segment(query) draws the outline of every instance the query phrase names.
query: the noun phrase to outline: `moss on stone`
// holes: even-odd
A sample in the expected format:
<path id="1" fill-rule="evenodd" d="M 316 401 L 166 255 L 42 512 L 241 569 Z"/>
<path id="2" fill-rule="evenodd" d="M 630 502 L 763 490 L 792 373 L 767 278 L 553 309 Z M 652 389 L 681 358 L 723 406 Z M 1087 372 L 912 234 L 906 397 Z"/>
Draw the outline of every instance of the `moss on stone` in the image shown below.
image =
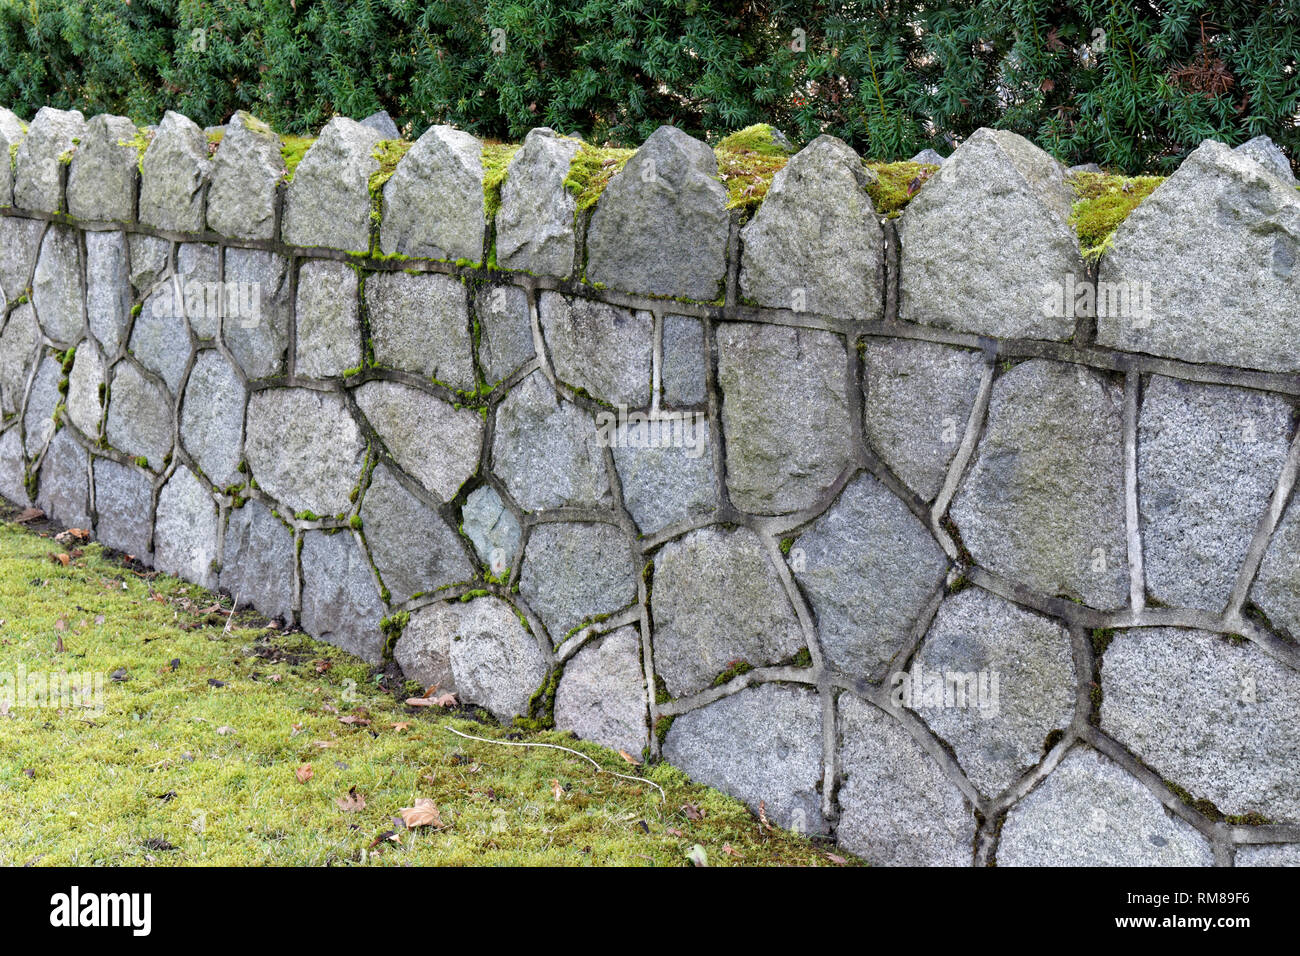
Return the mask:
<path id="1" fill-rule="evenodd" d="M 288 135 L 281 135 L 280 139 L 281 145 L 280 153 L 285 166 L 284 182 L 292 182 L 297 165 L 298 165 L 307 151 L 316 140 L 316 137 Z"/>
<path id="2" fill-rule="evenodd" d="M 137 128 L 135 136 L 128 140 L 119 140 L 117 145 L 125 147 L 132 147 L 136 149 L 138 158 L 137 163 L 139 171 L 143 173 L 143 158 L 155 135 L 153 131 Z"/>
<path id="3" fill-rule="evenodd" d="M 728 196 L 727 208 L 751 211 L 761 204 L 769 189 L 773 178 L 787 163 L 794 150 L 785 142 L 776 138 L 774 128 L 766 124 L 757 124 L 731 134 L 720 141 L 714 150 L 722 183 L 726 187 Z"/>
<path id="4" fill-rule="evenodd" d="M 369 177 L 368 184 L 369 193 L 373 197 L 378 197 L 387 181 L 393 176 L 399 163 L 413 144 L 409 141 L 397 139 L 398 140 L 383 140 L 377 143 L 371 155 L 380 163 L 379 168 Z"/>
<path id="5" fill-rule="evenodd" d="M 584 142 L 571 161 L 569 171 L 564 182 L 565 188 L 576 197 L 578 214 L 593 207 L 613 176 L 621 171 L 634 154 L 636 150 L 611 147 L 598 147 Z"/>
<path id="6" fill-rule="evenodd" d="M 888 218 L 897 218 L 933 174 L 939 169 L 938 165 L 902 161 L 893 163 L 869 162 L 864 165 L 876 175 L 876 182 L 868 185 L 867 190 L 878 213 Z"/>
<path id="7" fill-rule="evenodd" d="M 1164 176 L 1144 176 L 1130 177 L 1101 173 L 1080 172 L 1067 179 L 1077 195 L 1069 221 L 1079 236 L 1081 249 L 1086 260 L 1095 261 L 1109 248 L 1111 236 L 1132 211 L 1164 181 Z"/>
<path id="8" fill-rule="evenodd" d="M 509 163 L 515 154 L 521 147 L 517 144 L 483 143 L 481 153 L 483 173 L 484 207 L 487 222 L 493 220 L 500 207 L 501 190 L 505 180 Z"/>

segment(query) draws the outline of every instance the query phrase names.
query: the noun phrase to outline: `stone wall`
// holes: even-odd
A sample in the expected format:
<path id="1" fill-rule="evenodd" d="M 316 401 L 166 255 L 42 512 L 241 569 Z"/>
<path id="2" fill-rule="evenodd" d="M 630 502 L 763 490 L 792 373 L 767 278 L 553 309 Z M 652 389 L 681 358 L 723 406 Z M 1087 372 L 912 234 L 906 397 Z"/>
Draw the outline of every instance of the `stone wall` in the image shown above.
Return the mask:
<path id="1" fill-rule="evenodd" d="M 27 126 L 0 114 L 0 139 L 14 159 L 1 182 L 0 492 L 158 568 L 218 589 L 374 663 L 393 655 L 407 675 L 509 719 L 530 715 L 631 753 L 662 757 L 748 802 L 777 824 L 826 835 L 876 864 L 1300 864 L 1300 505 L 1293 500 L 1300 365 L 1300 197 L 1287 169 L 1207 141 L 1118 228 L 1098 270 L 1081 259 L 1061 167 L 1012 133 L 980 131 L 947 160 L 897 220 L 878 217 L 865 190 L 872 174 L 844 144 L 824 136 L 791 159 L 752 218 L 729 211 L 710 148 L 669 127 L 654 133 L 588 211 L 563 186 L 578 143 L 537 129 L 513 158 L 491 220 L 479 143 L 444 126 L 426 132 L 372 197 L 380 133 L 345 118 L 331 121 L 286 184 L 276 137 L 250 117 L 236 116 L 214 154 L 194 123 L 168 113 L 141 157 L 129 120 L 44 110 Z"/>

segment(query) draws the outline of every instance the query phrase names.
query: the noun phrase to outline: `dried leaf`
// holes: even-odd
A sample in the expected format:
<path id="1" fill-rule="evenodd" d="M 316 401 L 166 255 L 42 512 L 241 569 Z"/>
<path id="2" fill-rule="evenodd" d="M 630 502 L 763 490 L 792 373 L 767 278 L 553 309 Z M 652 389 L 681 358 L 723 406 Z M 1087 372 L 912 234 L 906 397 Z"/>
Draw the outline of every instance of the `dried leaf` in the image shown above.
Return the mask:
<path id="1" fill-rule="evenodd" d="M 687 818 L 695 822 L 703 820 L 704 816 L 698 807 L 691 803 L 687 803 L 680 808 Z"/>
<path id="2" fill-rule="evenodd" d="M 305 783 L 313 777 L 314 773 L 310 764 L 304 764 L 298 768 L 295 772 L 296 777 L 300 783 Z"/>
<path id="3" fill-rule="evenodd" d="M 563 799 L 564 793 L 564 789 L 560 784 L 558 780 L 554 778 L 550 781 L 555 802 L 559 802 Z"/>
<path id="4" fill-rule="evenodd" d="M 66 553 L 55 553 L 51 552 L 47 555 L 52 564 L 59 564 L 66 567 L 70 564 L 70 556 Z"/>
<path id="5" fill-rule="evenodd" d="M 839 865 L 843 865 L 847 864 L 847 859 L 833 853 L 827 852 L 826 855 L 831 862 Z"/>
<path id="6" fill-rule="evenodd" d="M 398 722 L 391 725 L 393 729 L 400 733 L 408 729 L 412 726 L 410 722 L 402 721 L 403 722 Z"/>
<path id="7" fill-rule="evenodd" d="M 355 786 L 352 786 L 346 795 L 335 799 L 336 803 L 343 812 L 359 812 L 365 809 L 366 802 L 362 794 L 358 792 Z"/>
<path id="8" fill-rule="evenodd" d="M 44 517 L 44 512 L 38 508 L 30 507 L 25 509 L 14 519 L 16 523 L 22 524 L 31 522 Z"/>
<path id="9" fill-rule="evenodd" d="M 416 798 L 414 807 L 402 808 L 399 812 L 407 828 L 413 828 L 427 826 L 440 830 L 447 826 L 441 821 L 440 812 L 431 798 Z"/>
<path id="10" fill-rule="evenodd" d="M 732 847 L 730 843 L 727 843 L 722 846 L 721 852 L 731 857 L 739 859 L 742 855 Z"/>
<path id="11" fill-rule="evenodd" d="M 625 760 L 629 764 L 635 766 L 640 766 L 642 761 L 621 749 L 618 752 L 621 758 Z"/>

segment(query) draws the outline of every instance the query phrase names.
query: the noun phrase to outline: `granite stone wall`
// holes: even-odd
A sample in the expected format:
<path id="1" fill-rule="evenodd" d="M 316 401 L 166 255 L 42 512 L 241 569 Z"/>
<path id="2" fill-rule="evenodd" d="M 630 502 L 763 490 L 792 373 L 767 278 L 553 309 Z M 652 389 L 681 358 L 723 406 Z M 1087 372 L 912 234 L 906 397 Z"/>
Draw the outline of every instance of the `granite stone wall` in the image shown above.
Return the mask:
<path id="1" fill-rule="evenodd" d="M 44 109 L 28 124 L 0 112 L 0 290 L 0 493 L 163 570 L 215 589 L 375 663 L 394 657 L 408 677 L 482 706 L 503 721 L 529 715 L 617 748 L 671 761 L 788 827 L 825 835 L 876 864 L 1300 864 L 1300 503 L 1294 502 L 1300 360 L 1300 192 L 1272 153 L 1206 142 L 1120 226 L 1097 268 L 1081 258 L 1062 168 L 1012 133 L 981 130 L 949 157 L 897 220 L 880 218 L 865 191 L 872 174 L 846 145 L 824 136 L 791 158 L 752 217 L 730 210 L 711 149 L 671 127 L 654 132 L 587 211 L 563 185 L 579 143 L 536 129 L 510 163 L 497 209 L 485 194 L 480 143 L 445 126 L 424 133 L 377 190 L 381 133 L 345 118 L 331 121 L 287 183 L 276 137 L 251 117 L 235 116 L 216 151 L 193 122 L 169 112 L 144 151 L 129 120 Z"/>

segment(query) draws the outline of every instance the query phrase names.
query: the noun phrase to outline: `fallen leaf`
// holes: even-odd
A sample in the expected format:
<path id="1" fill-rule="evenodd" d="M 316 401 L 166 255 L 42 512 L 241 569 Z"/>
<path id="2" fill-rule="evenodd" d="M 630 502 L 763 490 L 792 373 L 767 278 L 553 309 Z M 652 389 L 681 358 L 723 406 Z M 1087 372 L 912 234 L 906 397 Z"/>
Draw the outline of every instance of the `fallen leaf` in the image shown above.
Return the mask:
<path id="1" fill-rule="evenodd" d="M 372 721 L 350 714 L 338 718 L 338 722 L 348 725 L 369 726 Z"/>
<path id="2" fill-rule="evenodd" d="M 25 509 L 14 519 L 16 523 L 28 523 L 38 519 L 44 517 L 44 512 L 38 508 L 29 507 Z"/>
<path id="3" fill-rule="evenodd" d="M 439 811 L 431 798 L 417 798 L 414 802 L 414 807 L 404 808 L 399 811 L 402 819 L 407 828 L 413 828 L 427 826 L 440 830 L 446 826 L 441 819 Z"/>
<path id="4" fill-rule="evenodd" d="M 320 749 L 328 749 L 337 747 L 338 745 L 337 741 L 316 741 L 314 745 Z"/>
<path id="5" fill-rule="evenodd" d="M 708 862 L 707 853 L 701 845 L 695 843 L 687 853 L 687 857 L 694 866 L 699 867 L 708 867 Z"/>
<path id="6" fill-rule="evenodd" d="M 366 802 L 362 794 L 358 792 L 355 786 L 351 786 L 347 795 L 335 799 L 336 803 L 343 812 L 359 812 L 365 808 Z"/>
<path id="7" fill-rule="evenodd" d="M 412 723 L 403 721 L 392 724 L 392 728 L 400 733 L 410 728 Z"/>
<path id="8" fill-rule="evenodd" d="M 305 783 L 311 779 L 314 775 L 312 768 L 310 764 L 304 764 L 298 768 L 295 772 L 296 777 L 300 783 Z"/>
<path id="9" fill-rule="evenodd" d="M 682 806 L 681 810 L 689 819 L 695 822 L 703 820 L 704 816 L 698 807 L 693 804 L 689 803 Z"/>
<path id="10" fill-rule="evenodd" d="M 680 838 L 684 837 L 684 833 L 680 830 L 675 828 L 666 828 L 666 832 L 671 835 Z"/>
<path id="11" fill-rule="evenodd" d="M 209 686 L 216 688 L 221 688 L 227 686 L 226 682 L 219 680 L 215 678 L 209 678 L 207 682 Z"/>
<path id="12" fill-rule="evenodd" d="M 766 814 L 765 801 L 760 800 L 758 811 L 759 821 L 761 829 L 770 831 L 772 828 Z"/>
<path id="13" fill-rule="evenodd" d="M 564 793 L 564 788 L 559 784 L 558 780 L 554 778 L 550 781 L 555 801 L 559 802 L 563 799 Z"/>
<path id="14" fill-rule="evenodd" d="M 847 863 L 847 859 L 833 853 L 827 852 L 826 855 L 830 861 L 838 865 L 844 865 Z"/>
<path id="15" fill-rule="evenodd" d="M 642 761 L 635 757 L 634 757 L 625 750 L 620 749 L 618 752 L 621 758 L 625 760 L 628 763 L 634 766 L 640 766 Z"/>
<path id="16" fill-rule="evenodd" d="M 65 646 L 63 641 L 62 636 L 58 636 L 56 640 L 55 653 L 61 653 L 65 652 Z"/>
<path id="17" fill-rule="evenodd" d="M 48 556 L 51 563 L 60 564 L 65 567 L 69 565 L 70 561 L 70 556 L 66 553 L 57 553 L 50 552 Z"/>
<path id="18" fill-rule="evenodd" d="M 734 858 L 740 858 L 741 854 L 728 843 L 727 843 L 722 846 L 721 852 Z"/>
<path id="19" fill-rule="evenodd" d="M 56 631 L 66 631 L 67 627 L 67 623 L 65 618 L 61 617 L 56 620 L 55 627 Z"/>
<path id="20" fill-rule="evenodd" d="M 224 726 L 217 728 L 216 733 L 223 736 L 231 734 L 235 731 L 231 726 Z"/>

